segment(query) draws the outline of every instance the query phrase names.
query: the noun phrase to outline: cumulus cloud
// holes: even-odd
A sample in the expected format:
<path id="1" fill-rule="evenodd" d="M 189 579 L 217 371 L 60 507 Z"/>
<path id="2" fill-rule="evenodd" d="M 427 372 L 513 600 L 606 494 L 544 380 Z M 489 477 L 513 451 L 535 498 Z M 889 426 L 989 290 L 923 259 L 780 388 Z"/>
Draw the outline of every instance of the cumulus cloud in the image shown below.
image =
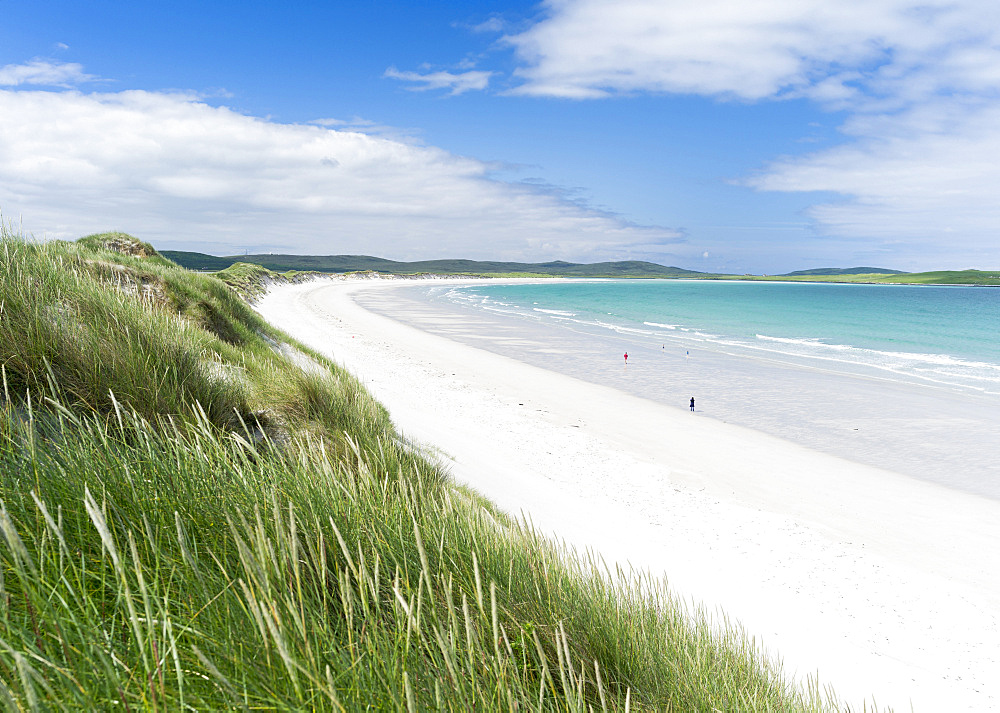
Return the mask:
<path id="1" fill-rule="evenodd" d="M 837 192 L 844 200 L 814 206 L 808 213 L 823 233 L 850 239 L 869 237 L 885 246 L 907 244 L 927 251 L 947 244 L 941 253 L 997 262 L 994 246 L 1000 223 L 995 195 L 1000 195 L 1000 5 L 994 0 L 754 0 L 616 0 L 547 0 L 543 18 L 527 30 L 504 38 L 521 64 L 515 75 L 522 83 L 511 91 L 527 95 L 591 99 L 642 92 L 693 94 L 730 100 L 760 101 L 807 97 L 823 108 L 847 113 L 842 146 L 793 158 L 776 159 L 746 183 L 762 190 Z"/>
<path id="2" fill-rule="evenodd" d="M 67 87 L 96 80 L 94 76 L 84 73 L 81 65 L 76 63 L 58 63 L 40 59 L 35 59 L 23 64 L 10 64 L 0 68 L 0 86 L 39 85 L 63 87 Z"/>
<path id="3" fill-rule="evenodd" d="M 423 73 L 408 71 L 400 71 L 394 67 L 390 67 L 384 72 L 385 77 L 411 82 L 416 85 L 408 88 L 415 91 L 421 91 L 437 89 L 449 89 L 452 96 L 472 90 L 482 90 L 486 88 L 493 73 L 489 71 L 472 70 L 456 73 L 441 71 Z"/>
<path id="4" fill-rule="evenodd" d="M 851 84 L 869 73 L 872 82 L 889 82 L 921 70 L 946 71 L 938 65 L 942 59 L 956 60 L 949 66 L 965 79 L 989 80 L 975 70 L 994 63 L 1000 13 L 992 0 L 848 0 L 832 3 L 827 0 L 754 0 L 701 0 L 695 4 L 685 0 L 548 0 L 545 18 L 524 32 L 506 37 L 523 65 L 516 73 L 523 81 L 517 93 L 583 98 L 638 91 L 652 91 L 727 96 L 750 100 L 810 92 L 815 86 L 828 95 L 836 84 L 842 88 L 836 93 L 851 93 Z"/>
<path id="5" fill-rule="evenodd" d="M 546 259 L 605 259 L 611 256 L 666 256 L 680 237 L 672 230 L 628 224 L 614 215 L 587 208 L 531 186 L 491 179 L 489 165 L 432 147 L 322 126 L 280 124 L 210 105 L 193 96 L 142 91 L 102 93 L 0 90 L 0 208 L 8 218 L 22 214 L 27 229 L 39 236 L 70 238 L 99 230 L 122 229 L 161 246 L 232 254 L 245 249 L 319 254 L 364 253 L 404 259 L 450 256 Z"/>
<path id="6" fill-rule="evenodd" d="M 809 212 L 826 233 L 846 236 L 898 239 L 929 250 L 939 246 L 942 255 L 952 255 L 951 263 L 961 259 L 963 265 L 996 265 L 997 234 L 1000 227 L 1000 204 L 996 200 L 1000 184 L 1000 105 L 967 105 L 925 105 L 891 116 L 856 117 L 843 128 L 853 140 L 841 146 L 801 157 L 776 160 L 748 182 L 759 189 L 782 191 L 834 191 L 847 197 L 844 201 L 814 205 Z"/>

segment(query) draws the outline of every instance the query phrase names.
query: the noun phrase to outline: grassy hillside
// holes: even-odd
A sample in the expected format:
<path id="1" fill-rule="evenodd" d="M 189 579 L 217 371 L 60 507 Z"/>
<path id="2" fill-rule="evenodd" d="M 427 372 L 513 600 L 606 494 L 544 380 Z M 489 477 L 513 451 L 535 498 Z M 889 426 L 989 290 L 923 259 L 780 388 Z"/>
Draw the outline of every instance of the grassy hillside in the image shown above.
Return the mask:
<path id="1" fill-rule="evenodd" d="M 831 282 L 842 283 L 938 285 L 971 285 L 994 286 L 1000 285 L 1000 271 L 964 270 L 966 271 L 941 271 L 918 273 L 897 273 L 893 274 L 877 273 L 846 273 L 837 275 L 823 274 L 806 274 L 774 276 L 748 276 L 736 279 L 779 281 Z"/>
<path id="2" fill-rule="evenodd" d="M 965 270 L 963 271 L 940 271 L 916 273 L 905 273 L 901 275 L 885 276 L 881 281 L 891 284 L 915 284 L 944 285 L 955 284 L 978 285 L 1000 285 L 1000 270 L 993 271 Z"/>
<path id="3" fill-rule="evenodd" d="M 400 438 L 384 409 L 346 372 L 264 323 L 221 279 L 181 269 L 129 236 L 91 236 L 77 243 L 33 243 L 5 234 L 0 239 L 0 678 L 0 701 L 5 710 L 538 710 L 833 711 L 825 696 L 791 687 L 738 630 L 684 609 L 659 580 L 627 581 L 598 563 L 561 549 L 453 482 Z"/>
<path id="4" fill-rule="evenodd" d="M 198 271 L 220 271 L 241 260 L 240 258 L 219 257 L 197 252 L 177 251 L 164 250 L 159 253 L 164 257 L 187 269 Z"/>
<path id="5" fill-rule="evenodd" d="M 807 270 L 794 271 L 781 276 L 785 277 L 814 276 L 868 275 L 906 274 L 902 271 L 881 268 L 867 267 L 856 267 L 852 268 L 818 268 Z"/>
<path id="6" fill-rule="evenodd" d="M 237 292 L 242 297 L 250 302 L 262 296 L 270 284 L 295 283 L 311 279 L 319 273 L 313 272 L 289 271 L 281 273 L 276 273 L 261 266 L 251 263 L 237 262 L 215 272 L 215 276 Z"/>
<path id="7" fill-rule="evenodd" d="M 797 271 L 781 275 L 722 275 L 692 271 L 640 261 L 628 261 L 581 264 L 558 261 L 545 263 L 490 262 L 465 260 L 441 260 L 410 262 L 400 262 L 367 256 L 250 255 L 237 257 L 218 257 L 195 252 L 163 251 L 163 256 L 190 270 L 222 271 L 237 263 L 259 265 L 271 271 L 284 272 L 336 272 L 373 271 L 389 274 L 460 274 L 492 276 L 587 277 L 621 278 L 626 277 L 750 280 L 775 280 L 903 284 L 951 284 L 1000 285 L 1000 271 L 945 271 L 913 273 L 874 267 L 824 268 Z"/>
<path id="8" fill-rule="evenodd" d="M 273 271 L 301 271 L 334 272 L 373 271 L 391 274 L 420 274 L 525 275 L 576 277 L 674 277 L 699 276 L 705 274 L 674 267 L 668 267 L 649 262 L 629 261 L 581 264 L 558 261 L 543 263 L 531 263 L 461 260 L 461 259 L 402 262 L 367 256 L 344 255 L 324 256 L 278 255 L 250 255 L 235 257 L 218 257 L 197 253 L 178 251 L 163 251 L 163 255 L 191 270 L 221 270 L 236 262 L 254 263 Z"/>

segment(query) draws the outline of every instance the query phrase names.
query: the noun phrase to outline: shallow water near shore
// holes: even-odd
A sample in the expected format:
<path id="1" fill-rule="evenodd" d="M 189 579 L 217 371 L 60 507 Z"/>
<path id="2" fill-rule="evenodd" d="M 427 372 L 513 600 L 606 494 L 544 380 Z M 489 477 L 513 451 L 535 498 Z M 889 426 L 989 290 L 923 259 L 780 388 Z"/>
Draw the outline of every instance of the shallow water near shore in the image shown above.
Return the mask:
<path id="1" fill-rule="evenodd" d="M 491 283 L 463 285 L 436 282 L 363 293 L 356 297 L 362 306 L 413 326 L 522 361 L 683 409 L 696 397 L 696 417 L 709 417 L 754 428 L 825 452 L 976 494 L 1000 500 L 1000 428 L 1000 346 L 991 338 L 1000 319 L 1000 291 L 974 288 L 657 281 L 550 281 L 540 284 Z"/>

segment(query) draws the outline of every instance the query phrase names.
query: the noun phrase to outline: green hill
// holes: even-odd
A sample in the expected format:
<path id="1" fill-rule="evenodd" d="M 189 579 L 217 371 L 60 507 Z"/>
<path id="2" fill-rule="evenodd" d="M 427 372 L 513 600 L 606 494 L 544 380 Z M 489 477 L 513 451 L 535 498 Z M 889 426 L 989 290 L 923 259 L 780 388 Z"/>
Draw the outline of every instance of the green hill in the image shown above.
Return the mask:
<path id="1" fill-rule="evenodd" d="M 902 271 L 881 268 L 867 267 L 855 267 L 853 268 L 820 268 L 790 272 L 783 275 L 781 277 L 806 276 L 832 276 L 847 275 L 870 274 L 906 274 Z"/>
<path id="2" fill-rule="evenodd" d="M 220 271 L 243 259 L 221 257 L 195 252 L 162 250 L 160 254 L 164 257 L 187 269 L 199 271 Z"/>
<path id="3" fill-rule="evenodd" d="M 779 276 L 749 276 L 741 279 L 760 280 L 777 280 L 821 282 L 880 284 L 943 285 L 965 285 L 1000 286 L 1000 271 L 963 270 L 965 271 L 939 271 L 916 273 L 863 273 L 845 272 L 841 274 L 812 273 L 804 270 L 799 273 Z"/>
<path id="4" fill-rule="evenodd" d="M 194 252 L 164 250 L 161 255 L 190 270 L 221 271 L 237 263 L 255 264 L 275 272 L 306 272 L 339 273 L 366 271 L 400 275 L 427 274 L 501 276 L 550 276 L 592 278 L 668 278 L 750 280 L 777 280 L 903 284 L 957 284 L 1000 285 L 1000 271 L 987 272 L 974 270 L 910 273 L 876 267 L 822 268 L 795 271 L 781 275 L 724 275 L 700 272 L 643 261 L 625 261 L 584 264 L 559 261 L 532 263 L 466 260 L 462 259 L 403 262 L 368 256 L 343 255 L 323 256 L 288 255 L 252 255 L 220 257 Z"/>
<path id="5" fill-rule="evenodd" d="M 360 271 L 374 271 L 389 274 L 419 274 L 423 273 L 444 274 L 505 275 L 520 274 L 573 277 L 697 277 L 706 274 L 642 261 L 627 261 L 584 264 L 559 261 L 535 263 L 449 259 L 402 262 L 369 256 L 347 255 L 316 256 L 296 255 L 253 255 L 217 257 L 194 252 L 162 251 L 163 256 L 186 268 L 194 270 L 221 270 L 236 262 L 254 263 L 277 272 L 293 270 L 338 273 Z"/>
<path id="6" fill-rule="evenodd" d="M 1000 270 L 990 271 L 968 270 L 960 271 L 938 271 L 915 273 L 904 273 L 900 275 L 887 276 L 882 280 L 887 283 L 898 283 L 940 285 L 1000 285 Z"/>

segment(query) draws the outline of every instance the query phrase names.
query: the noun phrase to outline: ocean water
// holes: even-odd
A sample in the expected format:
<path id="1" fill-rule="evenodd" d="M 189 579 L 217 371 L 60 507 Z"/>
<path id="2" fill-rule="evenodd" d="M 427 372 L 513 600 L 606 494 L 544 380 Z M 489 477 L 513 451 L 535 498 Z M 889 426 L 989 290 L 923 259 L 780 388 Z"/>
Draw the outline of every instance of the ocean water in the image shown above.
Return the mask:
<path id="1" fill-rule="evenodd" d="M 435 334 L 687 411 L 691 397 L 696 398 L 696 417 L 709 417 L 766 432 L 824 452 L 1000 500 L 1000 288 L 658 280 L 551 280 L 538 283 L 487 282 L 470 284 L 444 281 L 359 293 L 360 305 Z"/>
<path id="2" fill-rule="evenodd" d="M 702 281 L 659 281 L 612 280 L 570 283 L 476 285 L 437 289 L 444 299 L 484 310 L 569 327 L 601 337 L 620 335 L 640 344 L 669 345 L 671 349 L 706 349 L 761 356 L 849 371 L 872 370 L 891 378 L 1000 395 L 1000 289 L 975 287 Z"/>

